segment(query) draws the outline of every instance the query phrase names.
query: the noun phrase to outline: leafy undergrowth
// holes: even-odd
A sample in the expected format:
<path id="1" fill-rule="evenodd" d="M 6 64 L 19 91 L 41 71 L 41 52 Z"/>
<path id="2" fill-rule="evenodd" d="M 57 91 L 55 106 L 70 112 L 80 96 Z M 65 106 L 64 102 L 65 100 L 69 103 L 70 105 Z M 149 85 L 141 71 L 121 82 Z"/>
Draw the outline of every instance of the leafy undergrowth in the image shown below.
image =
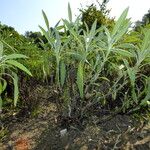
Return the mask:
<path id="1" fill-rule="evenodd" d="M 123 149 L 127 150 L 131 149 L 144 150 L 148 150 L 150 147 L 150 123 L 147 115 L 147 122 L 139 119 L 138 120 L 129 115 L 123 114 L 125 115 L 117 114 L 113 115 L 109 112 L 105 112 L 103 109 L 98 109 L 95 114 L 89 115 L 89 117 L 84 117 L 79 119 L 75 118 L 67 118 L 62 116 L 58 110 L 58 107 L 52 96 L 53 92 L 54 92 L 50 86 L 44 86 L 37 84 L 32 90 L 32 98 L 28 94 L 28 99 L 39 99 L 40 103 L 38 108 L 31 112 L 27 110 L 15 113 L 13 112 L 6 112 L 1 115 L 1 127 L 0 131 L 1 139 L 0 149 L 5 150 L 9 149 L 24 150 L 30 149 L 41 150 L 57 150 L 61 149 L 72 150 L 96 150 Z M 61 133 L 64 131 L 63 136 Z"/>

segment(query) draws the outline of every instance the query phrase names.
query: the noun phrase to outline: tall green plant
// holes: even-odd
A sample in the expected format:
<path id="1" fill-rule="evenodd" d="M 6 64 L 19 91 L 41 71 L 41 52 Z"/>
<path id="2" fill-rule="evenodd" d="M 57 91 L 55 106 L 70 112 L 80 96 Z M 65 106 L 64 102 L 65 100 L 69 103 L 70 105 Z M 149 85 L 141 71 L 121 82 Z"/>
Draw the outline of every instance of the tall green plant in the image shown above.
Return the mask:
<path id="1" fill-rule="evenodd" d="M 83 30 L 83 36 L 81 35 L 80 34 L 81 31 L 80 30 L 76 30 L 76 28 L 70 28 L 69 24 L 65 21 L 65 22 L 64 22 L 68 29 L 71 35 L 73 40 L 76 42 L 78 46 L 77 47 L 71 46 L 72 49 L 75 49 L 69 53 L 68 54 L 74 58 L 76 59 L 72 61 L 78 61 L 79 66 L 78 64 L 77 77 L 77 84 L 80 94 L 81 98 L 83 98 L 84 88 L 85 80 L 84 82 L 84 77 L 85 73 L 84 69 L 88 64 L 88 66 L 90 65 L 88 59 L 89 55 L 93 53 L 93 48 L 92 44 L 95 36 L 97 32 L 96 30 L 96 26 L 97 22 L 95 21 L 92 26 L 91 30 L 88 29 L 88 26 L 86 31 Z"/>
<path id="2" fill-rule="evenodd" d="M 150 87 L 149 77 L 148 75 L 144 75 L 139 71 L 146 65 L 150 65 L 150 62 L 146 62 L 147 58 L 150 58 L 150 41 L 149 43 L 150 35 L 150 30 L 148 30 L 145 34 L 144 38 L 142 42 L 139 47 L 138 46 L 136 50 L 135 48 L 134 59 L 135 57 L 135 63 L 133 67 L 129 66 L 129 62 L 126 60 L 124 60 L 124 63 L 127 69 L 127 74 L 128 74 L 131 86 L 131 102 L 129 102 L 128 106 L 129 108 L 132 103 L 132 100 L 136 105 L 136 106 L 140 104 L 138 103 L 145 104 L 149 105 L 149 85 Z M 138 79 L 142 80 L 144 83 L 144 89 L 138 89 L 137 81 Z M 145 98 L 143 99 L 142 97 L 144 92 Z"/>
<path id="3" fill-rule="evenodd" d="M 32 75 L 28 69 L 22 64 L 17 61 L 17 59 L 24 58 L 22 59 L 26 59 L 27 57 L 27 56 L 20 54 L 13 53 L 13 54 L 6 55 L 5 52 L 4 48 L 3 46 L 5 42 L 4 41 L 0 41 L 0 111 L 2 108 L 2 96 L 1 96 L 5 89 L 6 89 L 8 81 L 5 78 L 6 76 L 11 79 L 13 80 L 14 88 L 14 106 L 16 106 L 18 98 L 19 92 L 18 86 L 18 82 L 17 69 L 19 69 L 23 71 L 29 75 L 32 76 Z"/>
<path id="4" fill-rule="evenodd" d="M 91 85 L 95 83 L 102 74 L 103 69 L 104 70 L 107 63 L 111 64 L 113 62 L 111 62 L 114 57 L 114 56 L 118 55 L 123 57 L 126 56 L 132 57 L 132 53 L 129 52 L 123 49 L 118 49 L 118 42 L 126 32 L 127 32 L 130 25 L 130 20 L 126 19 L 128 11 L 128 7 L 127 9 L 125 9 L 119 18 L 116 22 L 114 27 L 113 27 L 112 31 L 108 31 L 110 30 L 103 26 L 99 32 L 99 36 L 95 37 L 96 44 L 97 43 L 95 46 L 95 52 L 97 52 L 96 57 L 95 63 L 92 64 L 92 68 L 94 68 L 93 72 L 91 72 L 91 76 L 90 82 L 87 89 L 90 88 Z"/>
<path id="5" fill-rule="evenodd" d="M 51 47 L 51 51 L 53 56 L 55 60 L 55 64 L 52 65 L 55 67 L 55 80 L 58 88 L 59 86 L 59 89 L 61 85 L 63 86 L 65 79 L 66 71 L 66 67 L 63 59 L 64 55 L 63 57 L 63 51 L 65 44 L 61 43 L 65 41 L 63 41 L 61 36 L 58 30 L 59 28 L 57 24 L 51 31 L 49 24 L 49 22 L 46 15 L 44 11 L 42 11 L 46 26 L 47 26 L 47 30 L 44 29 L 40 26 L 39 26 L 43 34 L 46 38 Z M 66 40 L 65 42 L 67 42 Z"/>
<path id="6" fill-rule="evenodd" d="M 142 75 L 139 70 L 141 68 L 149 63 L 149 44 L 148 39 L 150 38 L 149 32 L 146 34 L 142 44 L 139 46 L 133 43 L 125 42 L 124 37 L 128 35 L 129 28 L 131 24 L 130 19 L 127 19 L 128 9 L 129 8 L 125 9 L 121 15 L 115 23 L 115 25 L 110 29 L 104 26 L 97 29 L 97 20 L 95 20 L 90 28 L 85 22 L 85 29 L 81 28 L 80 20 L 79 16 L 73 23 L 71 8 L 68 3 L 68 14 L 69 20 L 63 18 L 63 25 L 50 29 L 48 19 L 43 11 L 43 14 L 47 28 L 45 31 L 41 26 L 41 30 L 47 39 L 51 47 L 50 51 L 51 51 L 54 57 L 54 61 L 51 62 L 53 66 L 55 72 L 55 76 L 57 87 L 64 86 L 68 87 L 72 84 L 79 92 L 80 97 L 82 100 L 80 103 L 82 108 L 84 100 L 88 98 L 88 106 L 90 106 L 96 102 L 103 101 L 106 105 L 106 101 L 117 100 L 122 102 L 122 109 L 128 109 L 125 105 L 127 100 L 130 108 L 134 105 L 138 105 L 142 97 L 145 97 L 146 93 L 149 88 L 148 84 L 149 84 L 148 76 Z M 137 90 L 137 78 L 141 81 L 146 83 L 145 88 Z M 69 73 L 74 69 L 76 72 L 76 80 L 69 80 Z M 71 84 L 69 84 L 64 81 L 71 81 Z M 60 29 L 64 31 L 60 35 Z M 143 101 L 147 100 L 148 95 Z M 128 91 L 122 91 L 126 89 Z M 105 86 L 107 86 L 105 90 Z"/>

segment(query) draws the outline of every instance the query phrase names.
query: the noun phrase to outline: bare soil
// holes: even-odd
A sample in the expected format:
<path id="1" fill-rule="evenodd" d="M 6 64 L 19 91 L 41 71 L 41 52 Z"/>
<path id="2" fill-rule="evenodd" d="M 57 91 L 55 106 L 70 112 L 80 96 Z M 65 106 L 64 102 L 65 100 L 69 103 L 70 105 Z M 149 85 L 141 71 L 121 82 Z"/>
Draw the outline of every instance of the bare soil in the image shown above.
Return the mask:
<path id="1" fill-rule="evenodd" d="M 102 114 L 100 110 L 98 115 L 93 115 L 87 119 L 83 119 L 79 126 L 77 121 L 69 124 L 68 126 L 64 126 L 64 121 L 68 122 L 59 116 L 61 116 L 57 109 L 56 103 L 50 98 L 51 88 L 47 86 L 43 87 L 44 86 L 36 85 L 32 90 L 32 94 L 28 95 L 28 99 L 36 99 L 40 102 L 39 107 L 30 114 L 26 109 L 24 112 L 22 111 L 2 113 L 1 115 L 0 134 L 1 135 L 0 150 L 150 150 L 150 121 L 136 120 L 133 116 L 116 114 L 117 115 L 112 116 L 109 114 Z M 62 134 L 63 130 L 65 132 Z"/>

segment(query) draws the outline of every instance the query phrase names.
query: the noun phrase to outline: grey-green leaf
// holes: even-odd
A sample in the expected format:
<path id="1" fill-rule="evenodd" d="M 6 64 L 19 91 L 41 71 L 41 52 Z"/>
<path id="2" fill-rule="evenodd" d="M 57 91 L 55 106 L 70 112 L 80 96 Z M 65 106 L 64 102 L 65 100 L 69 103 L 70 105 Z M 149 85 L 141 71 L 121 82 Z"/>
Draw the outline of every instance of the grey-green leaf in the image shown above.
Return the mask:
<path id="1" fill-rule="evenodd" d="M 144 50 L 148 48 L 149 46 L 150 48 L 150 28 L 146 33 L 144 39 L 142 43 L 142 45 L 141 49 Z"/>
<path id="2" fill-rule="evenodd" d="M 2 99 L 0 95 L 0 113 L 2 110 Z"/>
<path id="3" fill-rule="evenodd" d="M 3 55 L 3 44 L 0 40 L 0 57 L 4 56 Z"/>
<path id="4" fill-rule="evenodd" d="M 28 57 L 22 54 L 9 54 L 11 55 L 7 55 L 6 59 L 13 59 L 24 58 L 28 58 Z"/>
<path id="5" fill-rule="evenodd" d="M 69 21 L 72 22 L 72 13 L 70 5 L 70 3 L 68 3 L 68 13 Z"/>
<path id="6" fill-rule="evenodd" d="M 42 12 L 45 22 L 46 25 L 48 30 L 48 32 L 50 28 L 48 19 L 44 11 L 42 9 Z"/>
<path id="7" fill-rule="evenodd" d="M 14 106 L 16 107 L 19 95 L 18 82 L 18 78 L 17 74 L 13 73 L 13 77 L 14 89 Z"/>
<path id="8" fill-rule="evenodd" d="M 23 65 L 20 63 L 14 60 L 6 60 L 6 63 L 16 67 L 27 73 L 28 75 L 32 76 L 31 72 Z"/>
<path id="9" fill-rule="evenodd" d="M 130 52 L 126 50 L 120 49 L 116 49 L 113 51 L 120 55 L 127 57 L 130 57 L 128 58 L 133 57 L 133 54 Z"/>
<path id="10" fill-rule="evenodd" d="M 126 8 L 121 15 L 117 21 L 113 29 L 112 33 L 113 37 L 117 32 L 119 29 L 123 24 L 127 16 L 129 8 Z"/>
<path id="11" fill-rule="evenodd" d="M 63 86 L 65 81 L 66 75 L 66 66 L 64 62 L 61 62 L 60 69 L 60 73 L 61 77 L 60 75 L 61 81 L 61 86 Z"/>
<path id="12" fill-rule="evenodd" d="M 82 99 L 84 97 L 83 90 L 84 90 L 84 86 L 83 75 L 83 64 L 84 63 L 80 62 L 78 67 L 77 74 L 77 85 L 79 90 L 80 96 Z"/>

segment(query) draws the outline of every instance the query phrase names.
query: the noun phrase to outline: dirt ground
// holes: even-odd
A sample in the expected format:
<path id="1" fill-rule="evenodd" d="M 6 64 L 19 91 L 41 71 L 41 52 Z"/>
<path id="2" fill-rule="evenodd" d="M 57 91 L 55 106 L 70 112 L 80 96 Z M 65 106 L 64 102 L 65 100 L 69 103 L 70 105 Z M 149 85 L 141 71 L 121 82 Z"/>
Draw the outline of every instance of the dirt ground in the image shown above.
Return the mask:
<path id="1" fill-rule="evenodd" d="M 35 90 L 32 95 L 34 98 L 34 93 L 41 92 L 40 97 L 40 106 L 37 111 L 32 114 L 26 115 L 25 116 L 13 113 L 4 119 L 1 120 L 0 129 L 1 140 L 0 145 L 0 150 L 150 150 L 150 121 L 141 121 L 137 120 L 131 116 L 127 115 L 120 115 L 118 114 L 108 119 L 104 119 L 104 117 L 107 118 L 107 115 L 101 115 L 101 113 L 92 116 L 88 119 L 83 120 L 82 124 L 78 125 L 78 123 L 72 123 L 68 126 L 63 126 L 62 120 L 60 119 L 58 111 L 55 103 L 51 101 L 48 97 L 49 94 L 42 91 L 36 91 L 41 88 L 39 86 L 34 89 Z M 2 113 L 0 118 L 4 118 Z"/>

